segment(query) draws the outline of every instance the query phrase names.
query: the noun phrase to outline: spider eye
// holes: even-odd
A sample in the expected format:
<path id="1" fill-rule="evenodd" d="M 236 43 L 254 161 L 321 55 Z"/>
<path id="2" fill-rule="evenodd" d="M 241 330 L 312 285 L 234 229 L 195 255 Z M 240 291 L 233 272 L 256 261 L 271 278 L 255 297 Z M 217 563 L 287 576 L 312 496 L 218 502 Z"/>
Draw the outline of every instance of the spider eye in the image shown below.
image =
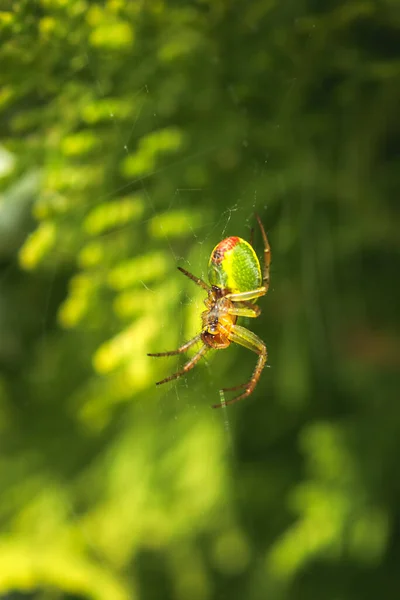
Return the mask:
<path id="1" fill-rule="evenodd" d="M 218 319 L 216 319 L 209 323 L 208 331 L 213 334 L 216 334 L 218 331 Z"/>

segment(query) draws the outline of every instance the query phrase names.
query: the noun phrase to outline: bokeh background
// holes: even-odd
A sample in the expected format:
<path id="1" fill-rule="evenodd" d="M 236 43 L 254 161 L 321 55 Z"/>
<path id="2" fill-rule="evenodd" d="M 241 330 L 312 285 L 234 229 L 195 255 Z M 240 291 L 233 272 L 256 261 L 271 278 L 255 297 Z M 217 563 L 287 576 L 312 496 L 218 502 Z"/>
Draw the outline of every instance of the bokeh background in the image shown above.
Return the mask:
<path id="1" fill-rule="evenodd" d="M 0 598 L 7 600 L 222 600 L 363 600 L 400 598 L 400 492 L 399 313 L 400 300 L 399 171 L 398 0 L 279 1 L 275 0 L 122 1 L 17 0 L 0 4 Z M 176 270 L 178 264 L 205 278 L 211 248 L 227 235 L 249 236 L 258 212 L 268 232 L 273 254 L 270 292 L 259 301 L 263 315 L 247 324 L 268 344 L 269 365 L 252 397 L 224 410 L 211 410 L 221 388 L 248 380 L 256 357 L 239 346 L 217 353 L 185 377 L 157 389 L 153 383 L 179 367 L 178 359 L 150 359 L 145 353 L 173 349 L 198 331 L 204 293 Z M 259 230 L 255 229 L 256 248 L 262 252 Z"/>

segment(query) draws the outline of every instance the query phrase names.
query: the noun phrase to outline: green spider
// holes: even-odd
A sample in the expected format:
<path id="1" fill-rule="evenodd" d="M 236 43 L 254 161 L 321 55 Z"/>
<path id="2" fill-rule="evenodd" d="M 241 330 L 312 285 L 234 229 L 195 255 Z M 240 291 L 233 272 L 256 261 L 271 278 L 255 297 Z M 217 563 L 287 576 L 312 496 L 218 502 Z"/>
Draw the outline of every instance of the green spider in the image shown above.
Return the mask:
<path id="1" fill-rule="evenodd" d="M 259 260 L 251 244 L 239 237 L 229 237 L 220 242 L 213 250 L 210 257 L 208 268 L 209 285 L 183 268 L 177 267 L 180 271 L 209 293 L 204 303 L 207 309 L 202 313 L 202 327 L 201 332 L 176 350 L 165 352 L 148 354 L 148 356 L 157 357 L 171 356 L 183 353 L 201 340 L 202 345 L 196 354 L 177 372 L 155 384 L 160 385 L 180 377 L 193 368 L 210 349 L 225 349 L 233 342 L 241 345 L 258 354 L 258 360 L 250 382 L 229 388 L 223 388 L 224 392 L 246 388 L 243 392 L 229 401 L 214 405 L 214 409 L 246 398 L 254 391 L 267 360 L 267 350 L 263 341 L 251 331 L 237 324 L 238 317 L 258 317 L 262 311 L 255 304 L 258 298 L 266 294 L 269 286 L 269 270 L 271 255 L 269 243 L 260 218 L 256 215 L 264 243 L 264 267 L 262 273 Z"/>

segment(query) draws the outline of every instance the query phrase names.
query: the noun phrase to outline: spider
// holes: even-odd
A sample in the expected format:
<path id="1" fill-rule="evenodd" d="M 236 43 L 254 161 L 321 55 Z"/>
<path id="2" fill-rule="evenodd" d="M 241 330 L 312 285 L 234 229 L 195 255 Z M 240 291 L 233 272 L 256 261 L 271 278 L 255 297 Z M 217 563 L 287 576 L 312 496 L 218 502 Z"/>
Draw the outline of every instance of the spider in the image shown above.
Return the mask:
<path id="1" fill-rule="evenodd" d="M 264 243 L 264 267 L 262 273 L 259 260 L 254 250 L 252 239 L 250 243 L 239 237 L 229 237 L 221 241 L 212 251 L 208 267 L 208 277 L 210 285 L 181 267 L 177 267 L 182 273 L 207 292 L 207 297 L 204 302 L 207 309 L 202 313 L 202 328 L 200 333 L 174 351 L 148 354 L 153 357 L 161 357 L 177 355 L 185 352 L 197 343 L 202 342 L 200 349 L 179 371 L 156 383 L 160 385 L 180 377 L 193 368 L 210 349 L 225 349 L 233 342 L 239 344 L 258 354 L 257 364 L 249 382 L 230 388 L 223 388 L 224 392 L 245 388 L 243 392 L 229 400 L 213 406 L 215 408 L 234 403 L 247 397 L 254 391 L 267 360 L 267 350 L 263 341 L 251 331 L 237 324 L 238 317 L 257 318 L 262 311 L 255 304 L 258 298 L 266 294 L 269 286 L 269 269 L 271 257 L 270 248 L 266 234 L 260 218 L 256 215 Z"/>

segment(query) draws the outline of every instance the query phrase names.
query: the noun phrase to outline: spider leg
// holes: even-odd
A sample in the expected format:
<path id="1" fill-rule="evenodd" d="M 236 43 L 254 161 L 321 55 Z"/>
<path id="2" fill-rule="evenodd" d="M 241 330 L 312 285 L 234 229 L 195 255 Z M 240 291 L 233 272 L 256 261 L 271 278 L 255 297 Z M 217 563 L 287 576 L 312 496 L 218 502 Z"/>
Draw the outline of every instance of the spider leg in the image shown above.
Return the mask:
<path id="1" fill-rule="evenodd" d="M 199 334 L 175 350 L 158 353 L 148 353 L 147 356 L 156 357 L 172 356 L 175 355 L 180 354 L 184 352 L 197 343 L 201 338 L 201 334 Z"/>
<path id="2" fill-rule="evenodd" d="M 241 303 L 240 301 L 240 306 L 244 306 L 248 308 L 250 308 L 255 309 L 260 308 L 252 302 L 250 301 L 242 301 Z M 261 312 L 261 309 L 260 310 Z"/>
<path id="3" fill-rule="evenodd" d="M 230 341 L 241 345 L 258 354 L 258 358 L 257 363 L 250 380 L 247 384 L 239 386 L 236 388 L 245 387 L 245 391 L 232 399 L 222 404 L 213 405 L 213 408 L 219 408 L 222 406 L 228 405 L 248 397 L 254 390 L 257 384 L 263 369 L 267 360 L 267 350 L 263 341 L 251 331 L 243 327 L 237 325 L 233 325 L 228 333 L 228 336 Z"/>
<path id="4" fill-rule="evenodd" d="M 268 288 L 264 286 L 253 290 L 235 293 L 228 294 L 224 297 L 234 302 L 246 302 L 257 298 L 262 296 L 266 294 Z"/>
<path id="5" fill-rule="evenodd" d="M 226 312 L 231 315 L 235 315 L 239 317 L 246 317 L 255 318 L 259 316 L 261 312 L 261 310 L 258 306 L 254 305 L 246 305 L 242 306 L 236 306 L 230 307 Z"/>
<path id="6" fill-rule="evenodd" d="M 223 393 L 224 392 L 229 391 L 234 391 L 242 388 L 247 386 L 248 385 L 247 381 L 246 383 L 240 384 L 239 385 L 227 388 L 222 388 Z"/>
<path id="7" fill-rule="evenodd" d="M 178 378 L 182 376 L 194 367 L 197 363 L 206 353 L 209 349 L 209 347 L 205 345 L 202 345 L 198 352 L 186 363 L 180 371 L 175 373 L 160 381 L 156 382 L 157 386 L 167 382 Z"/>
<path id="8" fill-rule="evenodd" d="M 201 279 L 195 276 L 183 268 L 178 266 L 178 270 L 181 272 L 195 283 L 207 291 L 209 291 L 210 287 Z"/>
<path id="9" fill-rule="evenodd" d="M 271 259 L 271 254 L 270 247 L 264 227 L 258 214 L 255 215 L 259 225 L 263 239 L 264 245 L 264 257 L 263 280 L 263 285 L 265 288 L 265 293 L 268 291 L 270 278 L 269 274 L 269 270 Z"/>

